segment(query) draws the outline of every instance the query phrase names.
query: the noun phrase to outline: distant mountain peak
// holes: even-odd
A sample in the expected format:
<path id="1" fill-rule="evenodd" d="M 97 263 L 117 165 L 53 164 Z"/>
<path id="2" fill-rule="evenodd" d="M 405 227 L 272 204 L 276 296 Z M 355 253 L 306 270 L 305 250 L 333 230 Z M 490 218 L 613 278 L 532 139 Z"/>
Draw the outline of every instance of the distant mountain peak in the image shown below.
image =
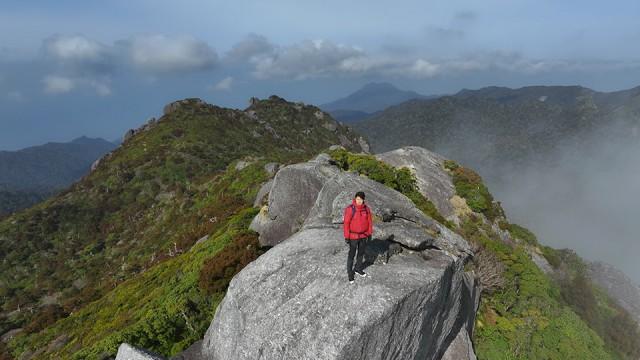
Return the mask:
<path id="1" fill-rule="evenodd" d="M 364 85 L 354 92 L 340 99 L 321 105 L 320 108 L 328 112 L 341 111 L 356 111 L 370 113 L 383 110 L 390 106 L 396 105 L 405 101 L 417 98 L 429 98 L 414 91 L 400 89 L 388 82 L 371 82 Z"/>
<path id="2" fill-rule="evenodd" d="M 82 135 L 82 136 L 75 138 L 74 139 L 70 141 L 70 143 L 79 144 L 94 144 L 100 142 L 108 142 L 108 141 L 104 139 L 99 137 L 93 138 Z"/>
<path id="3" fill-rule="evenodd" d="M 380 90 L 399 90 L 397 87 L 392 84 L 388 82 L 371 82 L 366 84 L 358 91 L 373 89 Z"/>

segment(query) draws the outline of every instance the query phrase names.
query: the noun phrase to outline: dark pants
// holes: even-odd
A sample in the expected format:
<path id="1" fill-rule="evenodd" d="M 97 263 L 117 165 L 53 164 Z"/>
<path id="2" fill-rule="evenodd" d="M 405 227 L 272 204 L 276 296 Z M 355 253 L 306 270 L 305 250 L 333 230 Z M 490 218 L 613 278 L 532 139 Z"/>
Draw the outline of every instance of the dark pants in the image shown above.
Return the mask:
<path id="1" fill-rule="evenodd" d="M 348 240 L 349 245 L 349 249 L 347 263 L 347 269 L 349 280 L 354 280 L 354 270 L 362 270 L 364 252 L 367 238 L 362 238 L 358 240 Z M 353 260 L 355 255 L 356 257 L 356 264 L 354 269 L 353 267 Z M 355 254 L 357 250 L 357 255 Z"/>

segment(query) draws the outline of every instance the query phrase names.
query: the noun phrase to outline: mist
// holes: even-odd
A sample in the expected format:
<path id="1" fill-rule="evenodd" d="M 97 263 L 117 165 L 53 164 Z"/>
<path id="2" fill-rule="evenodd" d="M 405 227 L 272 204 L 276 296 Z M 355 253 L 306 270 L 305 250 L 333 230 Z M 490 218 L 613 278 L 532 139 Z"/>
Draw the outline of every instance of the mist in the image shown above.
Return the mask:
<path id="1" fill-rule="evenodd" d="M 557 248 L 573 248 L 579 255 L 588 260 L 599 260 L 612 264 L 626 273 L 636 284 L 640 283 L 640 265 L 637 259 L 640 252 L 640 238 L 638 234 L 640 189 L 640 142 L 637 127 L 620 120 L 616 124 L 592 133 L 589 137 L 580 139 L 579 144 L 562 145 L 552 155 L 550 161 L 530 163 L 524 167 L 513 168 L 497 166 L 493 169 L 478 169 L 495 198 L 502 203 L 509 221 L 525 226 L 535 233 L 542 244 Z"/>

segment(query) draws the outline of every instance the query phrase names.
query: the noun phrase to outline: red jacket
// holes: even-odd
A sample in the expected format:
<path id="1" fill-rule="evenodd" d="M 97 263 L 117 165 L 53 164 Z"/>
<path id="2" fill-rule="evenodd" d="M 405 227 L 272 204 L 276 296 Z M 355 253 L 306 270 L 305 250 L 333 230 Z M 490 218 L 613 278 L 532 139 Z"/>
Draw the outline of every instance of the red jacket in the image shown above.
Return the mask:
<path id="1" fill-rule="evenodd" d="M 372 214 L 370 208 L 364 203 L 361 205 L 357 205 L 354 198 L 352 204 L 347 206 L 344 210 L 343 221 L 343 230 L 345 239 L 355 240 L 372 235 Z M 353 214 L 352 205 L 356 207 L 355 213 Z"/>

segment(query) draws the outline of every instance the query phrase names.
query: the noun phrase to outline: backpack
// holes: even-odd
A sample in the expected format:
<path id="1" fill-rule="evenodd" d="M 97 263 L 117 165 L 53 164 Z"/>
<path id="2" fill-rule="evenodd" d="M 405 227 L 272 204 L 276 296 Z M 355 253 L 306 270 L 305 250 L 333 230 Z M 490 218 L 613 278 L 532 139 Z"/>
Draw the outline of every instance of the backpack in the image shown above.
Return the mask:
<path id="1" fill-rule="evenodd" d="M 356 208 L 354 204 L 353 203 L 349 205 L 351 207 L 352 211 L 351 216 L 351 220 L 353 220 L 354 215 L 355 217 Z M 366 204 L 365 206 L 365 210 L 367 213 L 368 214 L 370 210 L 368 206 Z"/>
<path id="2" fill-rule="evenodd" d="M 356 210 L 356 208 L 354 204 L 350 204 L 351 210 L 352 208 L 351 220 L 352 220 L 355 214 Z M 367 212 L 368 214 L 369 210 L 368 206 L 365 205 L 366 212 Z"/>

